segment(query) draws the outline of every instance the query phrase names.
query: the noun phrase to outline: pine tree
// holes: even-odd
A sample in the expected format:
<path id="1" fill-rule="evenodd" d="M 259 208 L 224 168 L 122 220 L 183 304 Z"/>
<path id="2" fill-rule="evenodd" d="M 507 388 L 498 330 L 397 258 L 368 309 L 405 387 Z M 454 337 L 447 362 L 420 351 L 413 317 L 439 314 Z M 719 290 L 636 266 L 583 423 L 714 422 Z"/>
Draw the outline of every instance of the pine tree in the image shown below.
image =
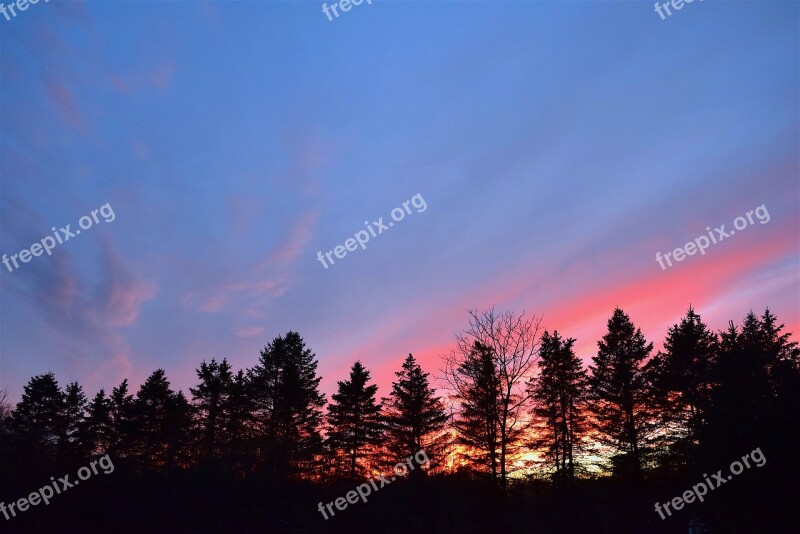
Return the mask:
<path id="1" fill-rule="evenodd" d="M 128 382 L 126 378 L 118 387 L 112 389 L 110 397 L 111 437 L 108 452 L 112 457 L 122 459 L 134 455 L 133 447 L 136 429 L 135 410 L 135 403 L 132 395 L 128 393 Z"/>
<path id="2" fill-rule="evenodd" d="M 191 451 L 191 434 L 193 422 L 192 413 L 192 406 L 181 390 L 171 396 L 167 404 L 165 438 L 165 460 L 164 464 L 166 469 L 181 468 L 186 468 L 192 460 Z"/>
<path id="3" fill-rule="evenodd" d="M 149 376 L 139 389 L 134 404 L 134 419 L 136 423 L 136 441 L 135 452 L 139 459 L 139 465 L 144 469 L 161 469 L 173 466 L 176 462 L 176 458 L 181 452 L 180 447 L 182 443 L 181 434 L 185 435 L 189 427 L 185 423 L 189 409 L 189 405 L 182 393 L 177 394 L 171 389 L 164 370 L 159 368 Z"/>
<path id="4" fill-rule="evenodd" d="M 355 478 L 365 471 L 364 461 L 380 442 L 382 426 L 381 415 L 381 404 L 376 401 L 377 385 L 367 385 L 370 379 L 370 374 L 358 360 L 351 369 L 349 380 L 338 382 L 338 392 L 332 395 L 332 401 L 328 408 L 328 422 L 330 427 L 329 440 L 333 451 L 346 456 L 350 478 Z"/>
<path id="5" fill-rule="evenodd" d="M 87 415 L 81 430 L 82 440 L 86 453 L 92 456 L 105 454 L 110 448 L 113 442 L 112 400 L 106 396 L 105 392 L 102 388 L 87 406 Z"/>
<path id="6" fill-rule="evenodd" d="M 254 458 L 251 453 L 254 405 L 250 395 L 251 389 L 247 377 L 243 371 L 239 370 L 232 378 L 228 395 L 223 404 L 222 409 L 227 416 L 222 429 L 223 439 L 225 446 L 223 453 L 225 465 L 230 469 L 240 473 L 252 470 Z"/>
<path id="7" fill-rule="evenodd" d="M 320 433 L 323 407 L 325 403 L 324 395 L 319 392 L 320 377 L 316 376 L 317 362 L 314 353 L 307 348 L 299 333 L 289 331 L 285 337 L 277 337 L 262 350 L 259 364 L 249 372 L 250 393 L 254 406 L 254 417 L 257 428 L 261 457 L 267 471 L 280 477 L 306 473 L 312 469 L 315 457 L 321 453 L 322 439 Z"/>
<path id="8" fill-rule="evenodd" d="M 59 446 L 60 454 L 67 458 L 75 459 L 80 457 L 84 451 L 81 441 L 81 431 L 84 425 L 84 422 L 87 400 L 82 388 L 76 381 L 67 385 L 64 394 L 63 411 L 61 419 L 61 424 L 59 440 Z"/>
<path id="9" fill-rule="evenodd" d="M 800 355 L 796 342 L 789 342 L 789 334 L 782 334 L 783 325 L 778 325 L 776 317 L 766 310 L 761 318 L 749 311 L 740 330 L 731 321 L 727 330 L 721 334 L 719 356 L 713 370 L 715 385 L 712 395 L 710 414 L 709 443 L 705 450 L 706 464 L 711 464 L 713 459 L 721 455 L 735 455 L 739 449 L 751 447 L 754 442 L 773 450 L 773 457 L 785 455 L 781 451 L 793 451 L 786 454 L 783 461 L 797 463 L 794 452 L 800 443 L 794 430 L 800 418 Z"/>
<path id="10" fill-rule="evenodd" d="M 546 330 L 541 339 L 539 367 L 540 372 L 537 378 L 531 382 L 532 395 L 534 402 L 533 414 L 543 421 L 537 425 L 539 430 L 536 445 L 546 447 L 546 456 L 554 467 L 554 478 L 557 483 L 563 481 L 570 483 L 574 480 L 576 468 L 575 454 L 581 449 L 581 439 L 586 430 L 586 419 L 584 413 L 587 402 L 587 377 L 581 361 L 574 353 L 573 346 L 575 339 L 562 339 L 556 330 L 551 336 Z"/>
<path id="11" fill-rule="evenodd" d="M 54 373 L 49 373 L 33 377 L 25 387 L 21 400 L 13 411 L 11 424 L 15 435 L 23 442 L 24 446 L 35 448 L 54 456 L 63 433 L 64 395 L 55 378 Z"/>
<path id="12" fill-rule="evenodd" d="M 424 372 L 410 353 L 403 364 L 401 371 L 396 372 L 397 381 L 392 384 L 392 391 L 389 398 L 383 401 L 387 431 L 387 443 L 393 462 L 402 461 L 424 449 L 433 467 L 443 462 L 446 436 L 445 425 L 448 418 L 441 400 L 435 396 L 435 390 L 429 386 L 428 373 Z M 422 473 L 422 470 L 414 470 L 412 474 Z"/>
<path id="13" fill-rule="evenodd" d="M 777 317 L 767 308 L 762 315 L 760 324 L 770 379 L 774 395 L 778 398 L 796 401 L 800 392 L 800 388 L 797 388 L 797 379 L 800 374 L 800 347 L 798 342 L 790 341 L 791 333 L 781 333 L 786 325 L 778 324 Z"/>
<path id="14" fill-rule="evenodd" d="M 453 425 L 457 433 L 457 442 L 466 447 L 464 455 L 469 461 L 490 473 L 493 479 L 498 479 L 498 465 L 500 457 L 500 385 L 492 349 L 475 340 L 472 350 L 458 368 L 456 375 L 459 381 L 454 397 L 459 404 L 459 411 Z"/>
<path id="15" fill-rule="evenodd" d="M 230 366 L 225 359 L 219 364 L 213 358 L 210 363 L 202 362 L 200 368 L 196 371 L 200 384 L 194 388 L 190 388 L 197 417 L 197 423 L 200 433 L 200 446 L 205 463 L 210 465 L 215 463 L 225 445 L 224 440 L 230 437 L 222 432 L 227 423 L 228 415 L 225 410 L 230 394 L 233 378 Z"/>
<path id="16" fill-rule="evenodd" d="M 639 329 L 634 326 L 629 317 L 617 307 L 608 322 L 608 331 L 598 343 L 598 354 L 594 356 L 589 379 L 592 412 L 595 426 L 599 433 L 600 441 L 614 450 L 616 454 L 612 459 L 613 470 L 617 473 L 640 477 L 645 454 L 644 445 L 649 436 L 652 420 L 643 366 L 654 346 L 647 342 Z"/>
<path id="17" fill-rule="evenodd" d="M 697 313 L 690 307 L 685 317 L 669 329 L 664 345 L 664 350 L 651 359 L 646 366 L 646 372 L 661 419 L 663 437 L 669 440 L 669 445 L 673 452 L 669 457 L 673 465 L 680 465 L 692 461 L 693 451 L 698 445 L 707 422 L 708 413 L 713 386 L 712 369 L 716 361 L 718 346 L 718 337 L 708 329 Z"/>

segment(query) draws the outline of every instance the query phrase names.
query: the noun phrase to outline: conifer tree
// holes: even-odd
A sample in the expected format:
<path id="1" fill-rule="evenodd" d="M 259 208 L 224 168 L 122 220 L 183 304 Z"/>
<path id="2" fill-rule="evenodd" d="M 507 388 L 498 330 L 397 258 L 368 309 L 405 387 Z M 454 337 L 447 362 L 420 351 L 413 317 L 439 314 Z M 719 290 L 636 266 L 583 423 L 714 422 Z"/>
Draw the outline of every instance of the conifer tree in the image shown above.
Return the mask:
<path id="1" fill-rule="evenodd" d="M 222 432 L 225 437 L 223 454 L 226 466 L 238 473 L 243 473 L 252 469 L 254 462 L 254 458 L 252 454 L 253 434 L 253 417 L 254 405 L 250 396 L 251 390 L 245 371 L 240 370 L 232 377 L 229 389 L 229 393 L 223 405 L 223 412 L 227 415 Z"/>
<path id="2" fill-rule="evenodd" d="M 645 446 L 653 425 L 644 370 L 644 365 L 653 347 L 652 343 L 647 342 L 639 329 L 634 326 L 629 317 L 617 307 L 608 322 L 608 331 L 598 343 L 598 354 L 594 356 L 589 379 L 591 402 L 590 406 L 600 441 L 614 450 L 616 455 L 611 459 L 614 473 L 640 477 L 645 456 Z"/>
<path id="3" fill-rule="evenodd" d="M 24 388 L 22 398 L 13 412 L 11 424 L 16 437 L 22 441 L 25 446 L 35 448 L 52 455 L 56 453 L 63 431 L 64 395 L 55 378 L 54 373 L 34 376 Z"/>
<path id="4" fill-rule="evenodd" d="M 773 449 L 773 456 L 783 455 L 780 451 L 794 450 L 789 444 L 800 446 L 795 429 L 800 416 L 800 353 L 796 342 L 790 342 L 788 333 L 781 333 L 784 325 L 778 325 L 776 317 L 766 310 L 761 318 L 750 312 L 746 316 L 740 331 L 731 321 L 727 330 L 721 334 L 719 356 L 713 371 L 715 386 L 712 395 L 710 414 L 709 443 L 706 449 L 706 463 L 710 464 L 713 459 L 721 454 L 737 454 L 733 451 L 748 447 L 755 441 Z M 785 455 L 784 461 L 798 464 L 793 452 Z"/>
<path id="5" fill-rule="evenodd" d="M 135 452 L 139 459 L 140 466 L 145 469 L 162 469 L 176 465 L 188 429 L 187 420 L 189 412 L 189 405 L 182 393 L 174 393 L 163 369 L 158 369 L 149 376 L 139 389 L 133 407 L 136 432 L 136 441 Z"/>
<path id="6" fill-rule="evenodd" d="M 63 410 L 60 422 L 59 451 L 64 457 L 74 459 L 80 457 L 82 453 L 81 432 L 84 426 L 84 422 L 87 400 L 82 388 L 76 381 L 67 385 L 63 398 Z"/>
<path id="7" fill-rule="evenodd" d="M 355 478 L 366 470 L 365 460 L 370 458 L 376 446 L 380 443 L 382 427 L 381 414 L 381 404 L 376 401 L 377 384 L 368 385 L 370 374 L 358 360 L 351 368 L 349 380 L 339 381 L 337 393 L 332 395 L 332 400 L 328 408 L 329 440 L 332 452 L 345 457 L 347 461 L 347 469 L 351 478 Z"/>
<path id="8" fill-rule="evenodd" d="M 223 433 L 229 416 L 226 412 L 233 378 L 230 366 L 224 358 L 219 364 L 213 358 L 209 364 L 204 361 L 196 371 L 200 383 L 195 387 L 190 389 L 193 399 L 199 432 L 201 453 L 205 463 L 209 465 L 215 463 L 220 454 L 221 450 L 225 445 L 224 441 L 231 437 Z"/>
<path id="9" fill-rule="evenodd" d="M 262 350 L 259 364 L 250 371 L 248 379 L 251 397 L 254 404 L 254 417 L 258 435 L 260 458 L 267 471 L 280 477 L 306 473 L 312 469 L 315 458 L 321 453 L 322 445 L 320 429 L 325 398 L 319 391 L 320 378 L 316 373 L 317 365 L 316 356 L 306 345 L 298 333 L 290 331 L 283 337 L 277 337 Z"/>
<path id="10" fill-rule="evenodd" d="M 717 358 L 718 338 L 702 321 L 699 315 L 690 307 L 680 322 L 669 329 L 664 345 L 664 351 L 657 354 L 645 365 L 646 373 L 653 396 L 653 405 L 658 409 L 663 448 L 670 453 L 662 453 L 662 457 L 674 468 L 694 462 L 693 456 L 705 429 L 713 386 L 712 370 Z"/>
<path id="11" fill-rule="evenodd" d="M 87 415 L 81 430 L 81 439 L 85 451 L 89 456 L 101 455 L 108 452 L 113 442 L 112 400 L 106 396 L 105 392 L 102 388 L 87 406 Z"/>
<path id="12" fill-rule="evenodd" d="M 498 479 L 498 467 L 500 456 L 500 385 L 492 349 L 475 340 L 472 350 L 457 369 L 457 388 L 454 393 L 455 400 L 459 403 L 459 411 L 453 425 L 457 433 L 457 442 L 466 447 L 464 455 L 470 462 L 489 473 L 493 479 Z"/>
<path id="13" fill-rule="evenodd" d="M 531 382 L 532 395 L 534 403 L 533 414 L 542 421 L 537 426 L 539 431 L 535 445 L 546 447 L 546 455 L 554 469 L 554 478 L 556 482 L 571 482 L 575 479 L 576 465 L 575 455 L 581 448 L 581 440 L 586 430 L 586 418 L 584 414 L 587 398 L 587 377 L 581 361 L 572 350 L 575 339 L 562 339 L 556 330 L 551 336 L 546 330 L 541 339 L 539 367 L 540 371 L 538 377 Z"/>
<path id="14" fill-rule="evenodd" d="M 424 449 L 433 467 L 442 463 L 446 438 L 445 425 L 448 418 L 441 400 L 435 396 L 435 390 L 429 386 L 428 373 L 424 372 L 410 353 L 403 364 L 401 371 L 396 372 L 397 381 L 393 383 L 390 397 L 384 401 L 388 449 L 392 456 L 391 461 L 398 462 L 405 459 Z M 411 473 L 423 473 L 420 469 Z"/>
<path id="15" fill-rule="evenodd" d="M 113 388 L 109 399 L 110 403 L 111 435 L 108 451 L 111 456 L 122 460 L 133 455 L 133 451 L 135 432 L 135 405 L 133 397 L 128 391 L 128 382 L 125 378 L 118 387 Z"/>

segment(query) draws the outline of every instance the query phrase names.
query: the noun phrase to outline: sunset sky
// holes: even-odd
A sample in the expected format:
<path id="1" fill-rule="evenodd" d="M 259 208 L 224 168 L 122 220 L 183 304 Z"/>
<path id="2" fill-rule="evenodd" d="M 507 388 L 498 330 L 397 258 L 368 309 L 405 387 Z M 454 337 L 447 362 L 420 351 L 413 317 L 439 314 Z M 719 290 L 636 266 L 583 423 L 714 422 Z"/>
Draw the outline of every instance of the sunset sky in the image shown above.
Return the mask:
<path id="1" fill-rule="evenodd" d="M 623 308 L 657 347 L 691 304 L 715 331 L 769 306 L 800 340 L 800 64 L 797 2 L 695 2 L 662 21 L 649 2 L 402 2 L 373 0 L 329 22 L 318 2 L 39 2 L 9 21 L 0 17 L 1 107 L 0 253 L 12 255 L 103 205 L 109 202 L 116 215 L 11 272 L 0 265 L 0 384 L 16 401 L 29 377 L 53 370 L 62 385 L 78 379 L 90 396 L 127 378 L 137 387 L 155 368 L 164 367 L 174 387 L 189 391 L 201 360 L 227 357 L 235 368 L 253 367 L 264 344 L 289 330 L 298 330 L 318 357 L 323 391 L 330 394 L 357 358 L 372 372 L 384 395 L 407 353 L 414 353 L 434 376 L 455 334 L 467 326 L 467 309 L 495 307 L 544 316 L 543 327 L 577 339 L 576 352 L 588 362 L 615 306 Z M 771 217 L 663 271 L 654 258 L 693 239 L 763 204 Z M 317 260 L 317 251 L 327 252 L 419 193 L 428 209 L 411 215 L 326 270 Z"/>

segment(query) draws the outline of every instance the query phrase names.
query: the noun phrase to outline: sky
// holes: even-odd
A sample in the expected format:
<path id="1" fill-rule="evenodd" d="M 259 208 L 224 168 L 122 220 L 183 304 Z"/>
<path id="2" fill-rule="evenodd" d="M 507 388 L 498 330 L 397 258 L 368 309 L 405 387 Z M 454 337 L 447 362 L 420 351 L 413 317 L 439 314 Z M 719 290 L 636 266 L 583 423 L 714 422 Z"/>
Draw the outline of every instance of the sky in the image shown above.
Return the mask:
<path id="1" fill-rule="evenodd" d="M 693 2 L 663 21 L 649 2 L 366 1 L 329 21 L 317 1 L 255 2 L 66 2 L 51 0 L 0 20 L 0 253 L 11 256 L 80 219 L 109 204 L 90 228 L 10 271 L 0 265 L 0 384 L 16 401 L 30 377 L 53 370 L 61 385 L 78 380 L 89 395 L 127 379 L 136 387 L 155 369 L 164 367 L 173 386 L 188 392 L 200 361 L 227 358 L 236 369 L 253 367 L 264 345 L 290 330 L 298 331 L 318 357 L 322 391 L 330 395 L 357 359 L 363 361 L 385 396 L 406 355 L 413 352 L 432 376 L 439 375 L 440 359 L 468 323 L 468 309 L 510 311 L 543 317 L 542 327 L 576 338 L 576 353 L 589 363 L 614 308 L 620 306 L 656 347 L 691 304 L 714 331 L 768 306 L 800 340 L 800 4 L 796 2 Z M 769 217 L 663 270 L 655 259 L 725 224 L 762 205 Z M 384 217 L 417 195 L 404 218 L 325 269 L 318 257 Z"/>

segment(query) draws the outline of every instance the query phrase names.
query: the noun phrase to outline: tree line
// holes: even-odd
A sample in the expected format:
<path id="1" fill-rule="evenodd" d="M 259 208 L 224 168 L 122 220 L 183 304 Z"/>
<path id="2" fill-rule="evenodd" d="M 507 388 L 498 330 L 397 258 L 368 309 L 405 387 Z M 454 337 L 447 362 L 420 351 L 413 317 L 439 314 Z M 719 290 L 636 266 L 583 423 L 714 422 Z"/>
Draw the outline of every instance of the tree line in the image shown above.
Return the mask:
<path id="1" fill-rule="evenodd" d="M 203 361 L 196 370 L 197 382 L 188 395 L 173 389 L 163 368 L 152 373 L 134 395 L 126 381 L 89 399 L 76 381 L 62 388 L 52 372 L 30 378 L 16 407 L 0 398 L 0 445 L 6 458 L 40 456 L 68 464 L 106 453 L 134 473 L 210 470 L 246 477 L 256 473 L 277 479 L 362 478 L 384 470 L 423 449 L 431 460 L 426 473 L 457 474 L 490 480 L 504 490 L 519 471 L 540 473 L 555 485 L 569 487 L 582 478 L 609 475 L 617 479 L 639 480 L 648 476 L 695 473 L 760 446 L 769 457 L 797 469 L 796 427 L 800 419 L 800 350 L 768 308 L 760 317 L 750 311 L 742 323 L 715 334 L 690 306 L 684 317 L 668 330 L 662 351 L 653 354 L 653 346 L 621 309 L 615 309 L 588 368 L 574 352 L 575 339 L 541 328 L 541 318 L 511 312 L 469 311 L 469 324 L 445 356 L 437 377 L 442 395 L 438 395 L 432 378 L 410 353 L 400 366 L 388 396 L 382 398 L 363 363 L 356 361 L 329 401 L 321 394 L 316 355 L 293 330 L 268 342 L 254 367 L 235 372 L 226 359 Z"/>

